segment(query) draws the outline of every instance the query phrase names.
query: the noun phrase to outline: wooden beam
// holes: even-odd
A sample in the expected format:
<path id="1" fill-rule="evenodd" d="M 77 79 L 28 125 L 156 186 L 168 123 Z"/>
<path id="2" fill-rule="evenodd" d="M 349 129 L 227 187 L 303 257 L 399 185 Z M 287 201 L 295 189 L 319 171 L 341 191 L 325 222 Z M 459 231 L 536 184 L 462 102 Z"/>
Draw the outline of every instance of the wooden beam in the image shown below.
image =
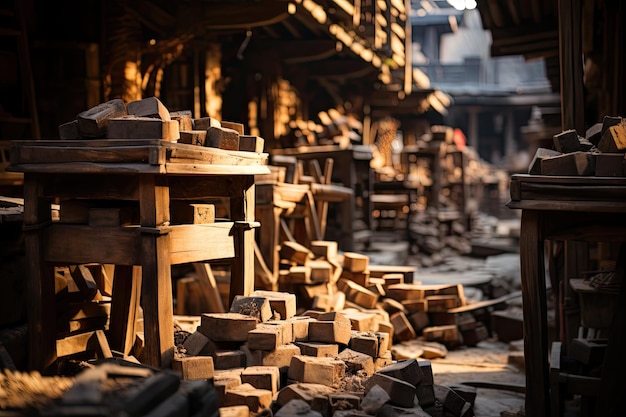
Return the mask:
<path id="1" fill-rule="evenodd" d="M 256 48 L 255 52 L 258 56 L 258 58 L 267 57 L 267 52 L 271 51 L 283 59 L 283 62 L 288 65 L 319 61 L 333 57 L 337 54 L 336 49 L 336 42 L 329 39 L 318 39 L 314 40 L 303 40 L 291 41 L 283 40 L 259 41 L 255 43 Z"/>
<path id="2" fill-rule="evenodd" d="M 582 7 L 581 0 L 559 0 L 559 42 L 561 77 L 561 102 L 562 130 L 574 129 L 578 132 L 585 132 L 583 67 L 581 37 L 581 13 Z"/>
<path id="3" fill-rule="evenodd" d="M 246 29 L 271 25 L 282 21 L 290 16 L 288 10 L 289 2 L 265 0 L 251 2 L 246 2 L 245 8 L 234 6 L 231 2 L 215 3 L 195 2 L 191 7 L 181 8 L 182 14 L 179 18 L 179 28 L 182 28 L 181 32 L 189 32 L 189 27 L 193 27 L 194 31 L 201 30 Z"/>

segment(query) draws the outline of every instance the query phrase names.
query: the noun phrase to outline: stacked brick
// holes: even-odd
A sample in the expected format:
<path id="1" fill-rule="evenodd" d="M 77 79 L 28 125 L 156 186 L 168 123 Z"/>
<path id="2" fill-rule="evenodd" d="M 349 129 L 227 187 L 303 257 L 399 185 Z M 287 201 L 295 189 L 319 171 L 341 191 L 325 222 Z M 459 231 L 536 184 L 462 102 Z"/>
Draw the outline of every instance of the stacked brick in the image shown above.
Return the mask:
<path id="1" fill-rule="evenodd" d="M 541 148 L 537 150 L 528 170 L 528 174 L 543 175 L 585 176 L 618 177 L 626 177 L 626 164 L 625 160 L 626 148 L 626 122 L 622 117 L 604 116 L 602 123 L 597 123 L 586 130 L 584 138 L 574 129 L 561 132 L 553 137 L 554 149 Z"/>
<path id="2" fill-rule="evenodd" d="M 160 139 L 166 141 L 238 151 L 263 152 L 264 139 L 256 136 L 245 135 L 243 124 L 218 120 L 210 117 L 193 118 L 190 110 L 171 112 L 156 96 L 126 103 L 120 99 L 114 99 L 97 105 L 78 114 L 75 119 L 59 126 L 59 138 L 64 140 L 83 139 Z"/>

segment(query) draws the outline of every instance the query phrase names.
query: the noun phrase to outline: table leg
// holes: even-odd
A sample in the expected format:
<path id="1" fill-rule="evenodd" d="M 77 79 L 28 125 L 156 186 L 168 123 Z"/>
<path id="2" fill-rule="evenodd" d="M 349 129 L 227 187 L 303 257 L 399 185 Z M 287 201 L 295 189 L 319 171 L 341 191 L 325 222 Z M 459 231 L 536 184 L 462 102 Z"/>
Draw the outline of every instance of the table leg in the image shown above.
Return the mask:
<path id="1" fill-rule="evenodd" d="M 56 319 L 54 267 L 46 263 L 44 257 L 44 228 L 51 220 L 51 210 L 49 201 L 42 199 L 41 182 L 37 175 L 30 175 L 26 174 L 24 182 L 24 212 L 25 252 L 28 260 L 26 273 L 27 285 L 28 341 L 28 367 L 33 370 L 44 371 L 57 359 L 56 346 Z"/>
<path id="2" fill-rule="evenodd" d="M 125 355 L 129 354 L 135 341 L 137 316 L 140 300 L 142 276 L 141 266 L 123 266 L 117 265 L 114 272 L 109 331 L 110 345 L 112 349 L 124 353 Z"/>
<path id="3" fill-rule="evenodd" d="M 525 407 L 527 415 L 535 417 L 550 416 L 549 385 L 548 340 L 546 286 L 544 271 L 544 242 L 541 230 L 541 215 L 538 211 L 524 210 L 522 214 L 520 237 L 520 254 L 521 286 L 523 301 L 524 346 L 526 374 L 526 389 Z"/>
<path id="4" fill-rule="evenodd" d="M 144 312 L 145 357 L 144 362 L 150 366 L 166 368 L 170 366 L 174 351 L 173 301 L 171 275 L 170 252 L 170 239 L 168 234 L 169 216 L 169 190 L 167 186 L 165 177 L 151 175 L 140 177 L 140 211 L 142 236 L 141 240 L 142 284 L 141 301 Z"/>
<path id="5" fill-rule="evenodd" d="M 251 227 L 250 223 L 254 222 L 255 216 L 255 193 L 254 176 L 244 175 L 233 177 L 232 186 L 232 194 L 230 198 L 230 210 L 231 220 L 235 222 L 235 257 L 232 261 L 229 300 L 229 305 L 225 307 L 228 309 L 236 295 L 250 295 L 254 290 L 254 249 L 255 229 Z"/>

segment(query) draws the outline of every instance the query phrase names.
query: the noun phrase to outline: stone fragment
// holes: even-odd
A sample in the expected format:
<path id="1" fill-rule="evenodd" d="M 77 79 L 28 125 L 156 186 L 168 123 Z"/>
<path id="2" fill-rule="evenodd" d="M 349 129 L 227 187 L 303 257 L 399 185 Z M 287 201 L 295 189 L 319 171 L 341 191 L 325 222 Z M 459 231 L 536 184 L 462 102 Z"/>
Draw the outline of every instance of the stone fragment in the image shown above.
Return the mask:
<path id="1" fill-rule="evenodd" d="M 347 368 L 346 371 L 352 374 L 357 374 L 357 372 L 362 372 L 368 375 L 372 375 L 374 372 L 374 362 L 372 356 L 347 348 L 340 352 L 337 358 L 345 362 Z"/>
<path id="2" fill-rule="evenodd" d="M 390 400 L 390 397 L 385 390 L 378 385 L 374 385 L 366 394 L 361 402 L 361 409 L 365 412 L 371 415 L 376 415 L 381 408 Z"/>

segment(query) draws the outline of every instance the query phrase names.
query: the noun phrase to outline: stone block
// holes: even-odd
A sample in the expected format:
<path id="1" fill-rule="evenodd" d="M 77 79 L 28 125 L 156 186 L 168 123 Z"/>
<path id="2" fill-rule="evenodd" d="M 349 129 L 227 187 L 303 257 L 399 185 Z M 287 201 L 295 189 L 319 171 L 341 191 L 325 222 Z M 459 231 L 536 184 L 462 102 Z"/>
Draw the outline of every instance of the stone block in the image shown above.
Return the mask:
<path id="1" fill-rule="evenodd" d="M 221 127 L 221 122 L 218 120 L 214 118 L 210 117 L 203 117 L 199 118 L 193 119 L 193 130 L 202 130 L 206 131 L 208 128 L 213 127 Z"/>
<path id="2" fill-rule="evenodd" d="M 198 146 L 205 146 L 206 140 L 206 130 L 184 130 L 186 131 L 181 130 L 179 133 L 179 138 L 178 143 L 188 144 Z"/>
<path id="3" fill-rule="evenodd" d="M 341 278 L 347 279 L 356 283 L 364 287 L 368 287 L 370 284 L 370 274 L 369 270 L 361 271 L 357 272 L 353 272 L 346 269 L 343 269 L 341 276 Z"/>
<path id="4" fill-rule="evenodd" d="M 528 173 L 534 175 L 541 175 L 541 161 L 544 159 L 560 155 L 562 154 L 560 152 L 552 149 L 544 148 L 538 148 L 535 152 L 535 154 L 529 166 Z"/>
<path id="5" fill-rule="evenodd" d="M 595 159 L 593 154 L 586 152 L 574 152 L 572 153 L 564 154 L 544 159 L 541 162 L 541 174 L 551 176 L 582 176 L 593 175 L 595 171 Z"/>
<path id="6" fill-rule="evenodd" d="M 318 294 L 314 297 L 311 308 L 313 309 L 325 312 L 336 311 L 344 310 L 346 298 L 344 293 L 340 291 L 337 291 L 333 294 Z"/>
<path id="7" fill-rule="evenodd" d="M 293 383 L 282 388 L 279 392 L 276 398 L 276 403 L 281 407 L 294 399 L 298 399 L 310 404 L 312 403 L 314 398 L 319 397 L 327 397 L 337 391 L 334 388 L 325 384 L 309 383 Z"/>
<path id="8" fill-rule="evenodd" d="M 364 397 L 362 401 L 360 406 L 363 411 L 372 415 L 377 415 L 378 411 L 390 400 L 390 397 L 384 389 L 377 385 L 374 385 L 367 393 Z"/>
<path id="9" fill-rule="evenodd" d="M 352 334 L 349 345 L 350 349 L 370 356 L 376 359 L 379 355 L 379 340 L 374 334 L 369 332 L 365 332 L 353 331 Z"/>
<path id="10" fill-rule="evenodd" d="M 227 121 L 222 120 L 224 121 L 221 121 L 221 127 L 222 127 L 234 130 L 239 134 L 237 135 L 244 135 L 244 126 L 242 123 Z"/>
<path id="11" fill-rule="evenodd" d="M 345 309 L 341 311 L 344 316 L 349 319 L 351 326 L 352 330 L 364 332 L 373 332 L 378 330 L 379 326 L 378 324 L 381 319 L 379 315 L 373 313 L 351 309 Z"/>
<path id="12" fill-rule="evenodd" d="M 467 416 L 470 411 L 472 407 L 471 403 L 468 402 L 462 397 L 449 387 L 438 385 L 434 385 L 435 398 L 443 405 L 444 409 L 448 411 L 456 417 L 460 417 Z"/>
<path id="13" fill-rule="evenodd" d="M 324 260 L 312 260 L 308 259 L 306 263 L 306 267 L 310 268 L 310 283 L 318 284 L 331 282 L 333 273 L 332 265 L 328 262 Z"/>
<path id="14" fill-rule="evenodd" d="M 288 260 L 297 264 L 298 265 L 305 265 L 308 259 L 312 258 L 312 252 L 305 246 L 296 242 L 284 241 L 281 246 L 279 253 L 280 258 Z"/>
<path id="15" fill-rule="evenodd" d="M 220 406 L 219 410 L 219 417 L 249 417 L 250 412 L 248 406 L 244 405 L 239 406 L 221 407 Z"/>
<path id="16" fill-rule="evenodd" d="M 179 132 L 186 131 L 193 131 L 193 119 L 192 114 L 190 110 L 182 110 L 178 111 L 170 112 L 170 119 L 179 122 Z"/>
<path id="17" fill-rule="evenodd" d="M 304 341 L 308 340 L 309 328 L 310 323 L 316 319 L 308 316 L 295 316 L 285 321 L 292 324 L 292 333 L 294 342 L 300 341 Z"/>
<path id="18" fill-rule="evenodd" d="M 250 355 L 248 355 L 248 366 L 273 366 L 278 367 L 281 372 L 286 372 L 291 362 L 293 356 L 302 354 L 300 347 L 294 344 L 288 344 L 277 347 L 275 350 L 270 351 L 256 350 L 250 351 Z"/>
<path id="19" fill-rule="evenodd" d="M 334 241 L 312 241 L 310 244 L 310 249 L 315 257 L 322 258 L 327 260 L 336 258 L 338 253 L 338 242 Z"/>
<path id="20" fill-rule="evenodd" d="M 379 295 L 356 283 L 352 281 L 342 278 L 337 283 L 338 288 L 346 294 L 346 300 L 350 301 L 364 308 L 371 309 L 375 308 L 378 301 Z"/>
<path id="21" fill-rule="evenodd" d="M 390 365 L 394 362 L 392 356 L 391 350 L 387 350 L 384 354 L 382 354 L 377 358 L 374 361 L 374 365 L 375 371 L 377 371 L 386 367 Z"/>
<path id="22" fill-rule="evenodd" d="M 417 359 L 409 359 L 405 360 L 400 360 L 376 372 L 378 373 L 390 376 L 406 382 L 414 386 L 417 386 L 424 382 L 425 377 L 424 376 L 423 371 L 419 364 Z"/>
<path id="23" fill-rule="evenodd" d="M 285 340 L 283 338 L 283 326 L 280 326 L 268 324 L 260 324 L 248 333 L 248 347 L 252 350 L 265 350 L 270 351 L 276 349 L 277 347 L 285 344 Z M 291 343 L 290 339 L 287 343 Z"/>
<path id="24" fill-rule="evenodd" d="M 426 407 L 434 405 L 436 401 L 434 390 L 434 386 L 432 385 L 420 385 L 416 387 L 416 394 L 419 403 L 422 407 Z"/>
<path id="25" fill-rule="evenodd" d="M 391 285 L 386 288 L 387 296 L 400 302 L 408 300 L 420 300 L 425 298 L 425 293 L 424 286 L 420 284 L 410 283 L 403 283 Z"/>
<path id="26" fill-rule="evenodd" d="M 553 136 L 554 149 L 561 153 L 568 153 L 573 152 L 580 151 L 580 144 L 576 130 L 571 129 L 559 133 Z"/>
<path id="27" fill-rule="evenodd" d="M 595 176 L 602 177 L 622 177 L 626 176 L 626 161 L 624 153 L 599 153 L 595 155 L 596 162 L 595 165 Z"/>
<path id="28" fill-rule="evenodd" d="M 232 129 L 220 127 L 211 126 L 206 129 L 207 133 L 205 144 L 205 146 L 227 150 L 239 151 L 239 136 L 238 132 Z"/>
<path id="29" fill-rule="evenodd" d="M 408 319 L 416 333 L 423 331 L 423 329 L 430 325 L 430 318 L 429 313 L 422 311 L 418 311 L 408 316 Z"/>

